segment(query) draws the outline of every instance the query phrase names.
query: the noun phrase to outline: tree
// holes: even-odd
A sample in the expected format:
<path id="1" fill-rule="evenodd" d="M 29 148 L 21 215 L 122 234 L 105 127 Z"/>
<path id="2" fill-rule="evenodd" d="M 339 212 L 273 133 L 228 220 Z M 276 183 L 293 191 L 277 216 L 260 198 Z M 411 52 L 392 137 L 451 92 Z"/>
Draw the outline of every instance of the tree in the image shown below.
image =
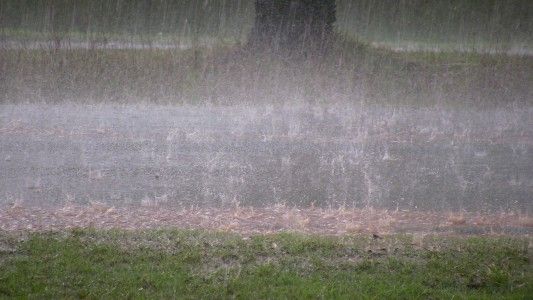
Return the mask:
<path id="1" fill-rule="evenodd" d="M 311 51 L 318 51 L 326 49 L 330 41 L 333 31 L 333 24 L 336 20 L 335 13 L 335 0 L 256 0 L 255 4 L 256 14 L 255 23 L 250 36 L 249 43 L 252 47 L 272 51 L 287 51 L 291 53 L 305 53 Z"/>

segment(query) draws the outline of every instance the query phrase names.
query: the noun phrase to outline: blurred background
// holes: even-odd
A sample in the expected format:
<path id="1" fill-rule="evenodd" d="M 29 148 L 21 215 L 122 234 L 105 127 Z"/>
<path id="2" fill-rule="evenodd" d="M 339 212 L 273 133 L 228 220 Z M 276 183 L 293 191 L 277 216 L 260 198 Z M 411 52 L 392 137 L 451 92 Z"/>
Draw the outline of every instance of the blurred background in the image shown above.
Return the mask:
<path id="1" fill-rule="evenodd" d="M 248 0 L 162 0 L 158 1 L 146 0 L 123 1 L 119 0 L 47 0 L 43 1 L 29 0 L 5 0 L 0 3 L 0 19 L 1 37 L 3 41 L 31 39 L 63 39 L 73 41 L 92 41 L 96 42 L 111 41 L 150 43 L 162 45 L 191 45 L 195 43 L 244 43 L 253 25 L 254 15 L 254 1 Z M 506 52 L 518 54 L 531 53 L 533 44 L 533 2 L 526 0 L 473 0 L 469 1 L 411 0 L 394 1 L 380 0 L 337 0 L 337 15 L 336 30 L 345 36 L 365 43 L 400 50 L 447 50 L 494 52 Z"/>

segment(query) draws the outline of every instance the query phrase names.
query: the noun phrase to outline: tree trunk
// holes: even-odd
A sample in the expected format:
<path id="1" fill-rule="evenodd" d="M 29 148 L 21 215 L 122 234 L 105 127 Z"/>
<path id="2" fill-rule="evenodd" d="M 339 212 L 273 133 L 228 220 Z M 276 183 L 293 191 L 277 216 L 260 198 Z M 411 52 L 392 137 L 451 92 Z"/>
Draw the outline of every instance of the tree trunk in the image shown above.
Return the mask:
<path id="1" fill-rule="evenodd" d="M 255 4 L 256 12 L 255 23 L 250 36 L 249 43 L 253 48 L 276 52 L 280 51 L 293 53 L 306 53 L 311 51 L 324 50 L 329 44 L 333 30 L 333 24 L 336 20 L 335 13 L 335 0 L 256 0 Z"/>

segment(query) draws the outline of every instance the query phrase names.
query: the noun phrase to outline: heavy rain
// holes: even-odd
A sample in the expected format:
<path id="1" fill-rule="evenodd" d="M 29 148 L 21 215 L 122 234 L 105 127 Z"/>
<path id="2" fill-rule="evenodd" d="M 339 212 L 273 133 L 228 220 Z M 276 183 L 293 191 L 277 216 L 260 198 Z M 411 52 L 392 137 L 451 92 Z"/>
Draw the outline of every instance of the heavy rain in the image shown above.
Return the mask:
<path id="1" fill-rule="evenodd" d="M 1 0 L 0 5 L 0 230 L 39 232 L 79 228 L 116 229 L 195 229 L 252 234 L 273 234 L 286 231 L 320 235 L 373 234 L 377 236 L 399 234 L 505 234 L 529 238 L 533 230 L 533 2 L 526 0 L 427 1 L 347 0 L 271 0 L 135 0 L 51 1 Z"/>

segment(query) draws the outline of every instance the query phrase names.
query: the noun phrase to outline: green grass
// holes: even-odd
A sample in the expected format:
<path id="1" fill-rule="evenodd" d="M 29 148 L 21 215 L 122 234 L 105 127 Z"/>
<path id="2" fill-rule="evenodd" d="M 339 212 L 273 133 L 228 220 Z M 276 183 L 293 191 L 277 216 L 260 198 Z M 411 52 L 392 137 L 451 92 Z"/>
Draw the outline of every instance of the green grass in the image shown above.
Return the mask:
<path id="1" fill-rule="evenodd" d="M 522 0 L 502 1 L 488 0 L 464 1 L 412 0 L 393 3 L 383 0 L 337 1 L 337 30 L 339 37 L 326 57 L 297 61 L 261 53 L 244 53 L 239 45 L 245 43 L 254 19 L 254 1 L 158 1 L 147 7 L 147 1 L 51 1 L 43 2 L 11 0 L 0 3 L 0 41 L 17 40 L 28 49 L 0 49 L 0 103 L 49 102 L 102 103 L 220 104 L 224 105 L 239 104 L 310 102 L 344 102 L 392 105 L 425 106 L 439 105 L 490 107 L 532 103 L 533 56 L 480 54 L 475 52 L 464 53 L 453 50 L 481 48 L 495 50 L 521 45 L 531 46 L 531 19 L 526 15 L 532 1 Z M 102 44 L 107 42 L 160 43 L 166 45 L 192 45 L 190 50 L 168 49 L 69 49 L 68 41 Z M 396 46 L 419 44 L 448 51 L 438 53 L 430 52 L 399 53 L 367 46 L 373 42 Z M 62 49 L 33 49 L 31 44 L 37 41 L 60 41 Z"/>
<path id="2" fill-rule="evenodd" d="M 44 1 L 22 0 L 5 0 L 0 3 L 0 32 L 4 31 L 4 36 L 17 38 L 20 36 L 10 34 L 22 31 L 40 33 L 44 35 L 65 36 L 79 35 L 86 36 L 105 36 L 109 38 L 118 37 L 122 39 L 129 37 L 134 39 L 141 37 L 145 40 L 160 37 L 158 35 L 178 37 L 208 36 L 215 39 L 226 38 L 237 40 L 244 38 L 250 29 L 253 22 L 253 1 L 230 1 L 165 0 L 155 1 L 131 0 L 126 2 L 114 0 L 94 0 L 90 1 L 80 0 L 63 1 L 59 0 Z"/>
<path id="3" fill-rule="evenodd" d="M 365 236 L 328 237 L 293 234 L 259 235 L 246 238 L 234 234 L 171 230 L 138 232 L 77 230 L 72 232 L 33 234 L 27 236 L 2 234 L 0 240 L 0 297 L 61 298 L 241 298 L 249 299 L 278 298 L 391 298 L 414 299 L 442 298 L 503 299 L 525 299 L 533 295 L 531 256 L 528 239 L 505 237 L 427 237 L 421 241 L 409 236 L 390 236 L 375 240 Z"/>
<path id="4" fill-rule="evenodd" d="M 396 53 L 385 50 L 376 50 L 364 45 L 341 40 L 334 44 L 329 54 L 323 57 L 298 61 L 291 61 L 279 56 L 262 53 L 249 53 L 238 47 L 199 48 L 190 50 L 154 49 L 139 50 L 131 49 L 74 49 L 44 50 L 40 49 L 0 50 L 0 103 L 43 102 L 69 102 L 156 103 L 189 104 L 281 103 L 304 101 L 315 103 L 326 102 L 361 102 L 400 105 L 431 106 L 436 105 L 478 105 L 483 106 L 531 103 L 531 94 L 533 59 L 529 57 L 494 55 L 450 53 Z"/>
<path id="5" fill-rule="evenodd" d="M 533 8 L 532 2 L 525 0 L 510 0 L 506 1 L 492 0 L 451 0 L 447 1 L 433 0 L 413 0 L 399 1 L 377 0 L 342 0 L 337 2 L 338 19 L 337 26 L 338 30 L 357 39 L 393 47 L 411 47 L 415 49 L 434 49 L 443 51 L 464 50 L 482 51 L 495 50 L 504 51 L 514 47 L 518 47 L 530 51 L 533 44 L 532 34 L 533 24 L 528 15 Z"/>

